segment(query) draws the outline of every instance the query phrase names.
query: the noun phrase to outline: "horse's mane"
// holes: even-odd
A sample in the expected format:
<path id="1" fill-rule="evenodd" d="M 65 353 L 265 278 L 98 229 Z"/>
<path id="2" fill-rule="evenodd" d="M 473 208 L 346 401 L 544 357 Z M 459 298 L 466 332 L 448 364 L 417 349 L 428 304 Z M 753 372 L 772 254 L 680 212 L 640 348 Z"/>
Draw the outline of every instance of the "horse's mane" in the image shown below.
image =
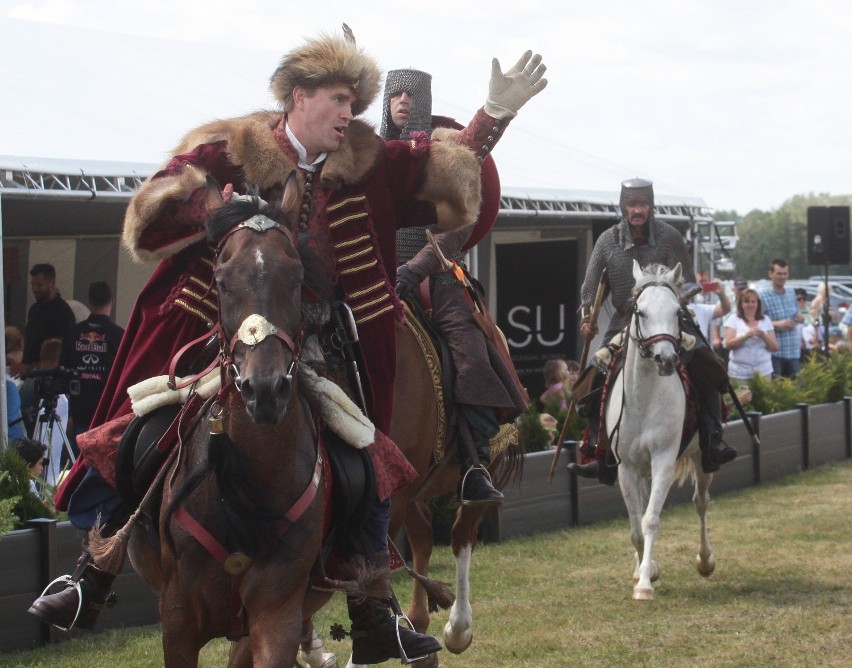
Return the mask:
<path id="1" fill-rule="evenodd" d="M 235 200 L 226 203 L 216 210 L 206 224 L 208 241 L 217 245 L 228 231 L 240 223 L 256 215 L 263 215 L 286 227 L 291 227 L 283 210 L 278 205 L 268 205 L 258 197 L 250 200 Z M 305 272 L 304 285 L 321 297 L 330 297 L 333 293 L 331 277 L 322 269 L 324 265 L 311 242 L 312 236 L 306 233 L 299 233 L 297 251 Z"/>
<path id="2" fill-rule="evenodd" d="M 668 283 L 674 290 L 675 294 L 679 294 L 679 289 L 683 282 L 683 277 L 678 281 L 672 281 L 666 276 L 672 269 L 662 264 L 652 263 L 642 268 L 643 274 L 642 278 L 638 280 L 633 290 L 633 297 L 637 296 L 647 284 L 656 283 Z"/>

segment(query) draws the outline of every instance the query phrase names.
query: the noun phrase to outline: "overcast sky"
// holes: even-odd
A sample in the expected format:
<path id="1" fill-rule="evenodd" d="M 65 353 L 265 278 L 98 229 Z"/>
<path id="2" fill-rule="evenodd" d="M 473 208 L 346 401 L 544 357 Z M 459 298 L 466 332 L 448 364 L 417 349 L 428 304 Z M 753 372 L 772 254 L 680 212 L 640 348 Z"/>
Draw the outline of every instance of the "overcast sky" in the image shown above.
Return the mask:
<path id="1" fill-rule="evenodd" d="M 588 0 L 387 2 L 383 0 L 297 2 L 293 0 L 0 0 L 0 155 L 160 163 L 186 130 L 208 120 L 274 106 L 267 83 L 282 54 L 307 36 L 338 31 L 342 20 L 351 25 L 359 42 L 384 68 L 414 67 L 433 73 L 433 112 L 465 120 L 484 102 L 493 55 L 507 68 L 528 48 L 541 53 L 548 67 L 549 86 L 523 109 L 495 150 L 495 158 L 504 186 L 615 190 L 622 179 L 639 175 L 655 180 L 658 191 L 699 196 L 716 209 L 775 209 L 791 196 L 806 193 L 852 194 L 852 3 L 847 0 L 611 0 L 595 3 Z M 364 116 L 376 123 L 380 114 L 375 103 Z"/>

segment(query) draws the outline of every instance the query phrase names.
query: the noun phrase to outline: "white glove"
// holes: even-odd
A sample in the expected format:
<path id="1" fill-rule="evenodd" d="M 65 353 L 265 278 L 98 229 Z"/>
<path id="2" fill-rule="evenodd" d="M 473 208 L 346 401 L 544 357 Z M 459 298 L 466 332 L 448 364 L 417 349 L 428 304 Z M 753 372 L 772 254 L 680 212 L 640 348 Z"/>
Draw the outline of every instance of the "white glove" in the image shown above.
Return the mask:
<path id="1" fill-rule="evenodd" d="M 541 64 L 542 56 L 538 54 L 533 55 L 532 51 L 528 50 L 521 57 L 515 65 L 504 74 L 496 57 L 492 61 L 492 71 L 489 86 L 489 93 L 484 108 L 485 112 L 493 118 L 500 119 L 514 117 L 522 106 L 535 95 L 545 88 L 547 84 L 547 79 L 542 78 L 546 70 L 546 66 Z"/>

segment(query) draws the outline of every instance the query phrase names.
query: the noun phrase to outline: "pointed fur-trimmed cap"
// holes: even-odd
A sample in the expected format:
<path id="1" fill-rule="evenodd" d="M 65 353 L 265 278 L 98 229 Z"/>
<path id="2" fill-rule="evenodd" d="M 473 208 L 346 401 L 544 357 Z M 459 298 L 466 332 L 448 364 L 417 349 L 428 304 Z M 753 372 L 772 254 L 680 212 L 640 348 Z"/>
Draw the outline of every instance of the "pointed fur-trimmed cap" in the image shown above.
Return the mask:
<path id="1" fill-rule="evenodd" d="M 352 109 L 354 116 L 358 116 L 366 110 L 376 97 L 380 88 L 381 71 L 375 60 L 356 45 L 351 30 L 344 24 L 345 37 L 323 34 L 294 49 L 285 55 L 270 80 L 270 89 L 286 111 L 290 111 L 293 103 L 292 92 L 297 85 L 312 91 L 319 87 L 343 83 L 352 87 L 357 96 Z"/>

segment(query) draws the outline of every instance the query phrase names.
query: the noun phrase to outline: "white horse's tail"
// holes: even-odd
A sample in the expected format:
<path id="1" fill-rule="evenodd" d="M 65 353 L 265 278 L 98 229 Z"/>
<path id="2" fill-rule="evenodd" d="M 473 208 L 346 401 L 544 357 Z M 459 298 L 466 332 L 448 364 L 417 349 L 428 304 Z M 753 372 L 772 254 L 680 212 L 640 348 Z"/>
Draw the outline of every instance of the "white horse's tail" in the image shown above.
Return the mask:
<path id="1" fill-rule="evenodd" d="M 692 454 L 694 450 L 694 443 L 692 443 L 681 456 L 677 459 L 675 467 L 674 480 L 680 488 L 688 481 L 691 481 L 694 485 L 696 481 L 696 477 L 695 460 Z"/>

